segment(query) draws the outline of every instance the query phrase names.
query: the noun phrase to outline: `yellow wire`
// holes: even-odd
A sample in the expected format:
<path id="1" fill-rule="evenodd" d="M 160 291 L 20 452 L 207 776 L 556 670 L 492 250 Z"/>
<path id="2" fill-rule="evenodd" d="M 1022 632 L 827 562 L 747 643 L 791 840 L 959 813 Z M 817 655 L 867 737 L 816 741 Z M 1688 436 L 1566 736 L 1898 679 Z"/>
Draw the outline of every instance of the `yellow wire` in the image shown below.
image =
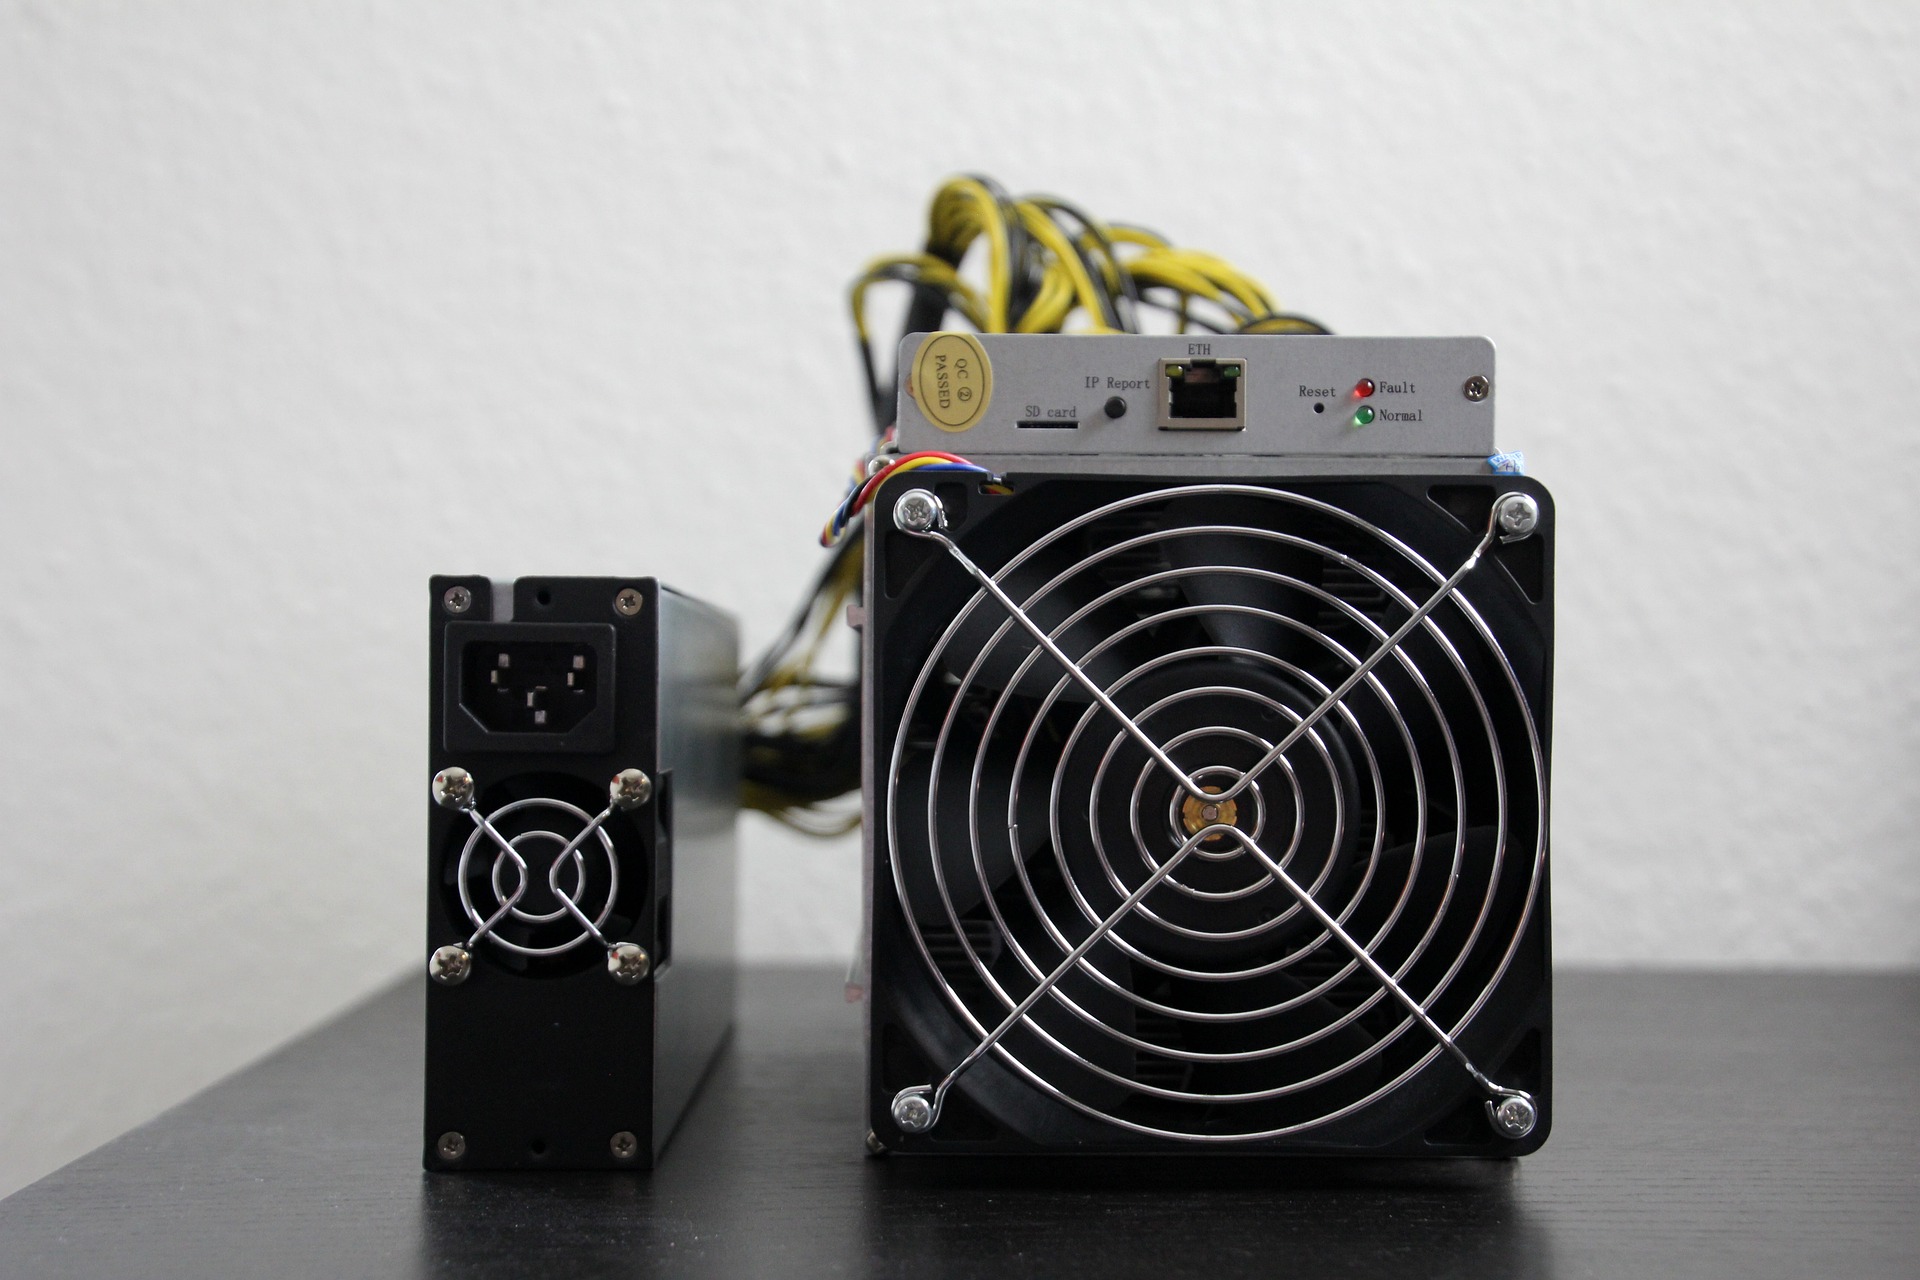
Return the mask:
<path id="1" fill-rule="evenodd" d="M 1224 260 L 1204 251 L 1174 247 L 1151 231 L 1124 225 L 1086 229 L 1074 240 L 1039 204 L 1025 200 L 1011 202 L 1012 214 L 1041 251 L 1038 284 L 1032 301 L 1018 318 L 1010 315 L 1013 264 L 1005 208 L 984 183 L 960 176 L 940 186 L 928 211 L 928 253 L 876 260 L 854 287 L 856 326 L 865 341 L 864 291 L 878 270 L 904 264 L 921 273 L 929 286 L 945 290 L 968 322 L 985 332 L 1059 332 L 1080 312 L 1090 332 L 1112 332 L 1083 252 L 1093 261 L 1110 294 L 1118 290 L 1123 267 L 1141 283 L 1171 290 L 1182 296 L 1176 312 L 1184 319 L 1189 301 L 1200 298 L 1250 321 L 1279 309 L 1263 284 Z M 963 260 L 973 243 L 984 237 L 987 242 L 985 299 L 949 264 Z M 1122 262 L 1110 254 L 1108 245 L 1139 251 Z M 1291 327 L 1281 324 L 1254 331 L 1285 332 Z"/>
<path id="2" fill-rule="evenodd" d="M 1228 306 L 1227 293 L 1205 274 L 1173 254 L 1155 250 L 1128 263 L 1131 274 L 1143 285 L 1161 285 L 1187 295 L 1202 297 L 1221 306 Z"/>
<path id="3" fill-rule="evenodd" d="M 753 782 L 743 782 L 741 792 L 741 802 L 743 806 L 763 813 L 805 834 L 824 837 L 842 835 L 858 828 L 861 819 L 858 810 L 848 814 L 836 814 L 823 810 L 813 803 L 798 801 L 775 789 Z M 811 821 L 803 820 L 802 815 L 815 819 Z"/>
<path id="4" fill-rule="evenodd" d="M 988 242 L 988 292 L 984 332 L 1006 332 L 1009 325 L 1010 261 L 1009 239 L 998 201 L 987 187 L 976 179 L 962 177 L 950 180 L 936 194 L 929 216 L 929 247 L 938 250 L 944 247 L 957 262 L 976 236 L 984 233 Z"/>
<path id="5" fill-rule="evenodd" d="M 1245 326 L 1241 331 L 1248 334 L 1316 334 L 1320 332 L 1318 327 L 1306 321 L 1287 316 L 1269 316 Z"/>
<path id="6" fill-rule="evenodd" d="M 821 645 L 829 634 L 845 603 L 857 586 L 862 565 L 858 558 L 849 556 L 844 567 L 833 580 L 825 608 L 821 611 L 808 646 L 799 658 L 783 664 L 772 672 L 755 692 L 756 694 L 776 692 L 810 675 Z"/>
<path id="7" fill-rule="evenodd" d="M 947 459 L 935 457 L 912 459 L 901 463 L 893 468 L 891 474 L 899 474 L 931 465 L 947 463 Z"/>
<path id="8" fill-rule="evenodd" d="M 1110 243 L 1145 250 L 1125 260 L 1125 268 L 1141 283 L 1169 288 L 1182 296 L 1176 312 L 1184 318 L 1188 303 L 1196 296 L 1232 310 L 1234 302 L 1249 317 L 1264 316 L 1279 309 L 1264 285 L 1224 260 L 1203 251 L 1175 248 L 1159 236 L 1139 228 L 1121 225 L 1103 228 Z M 1081 234 L 1077 241 L 1083 252 L 1100 254 L 1100 267 L 1111 294 L 1121 287 L 1116 267 L 1105 257 L 1098 237 L 1090 230 Z M 1312 327 L 1295 323 L 1258 327 L 1248 332 L 1297 332 Z"/>
<path id="9" fill-rule="evenodd" d="M 1023 201 L 1015 206 L 1029 234 L 1054 253 L 1054 261 L 1049 266 L 1064 271 L 1075 296 L 1091 322 L 1091 331 L 1097 333 L 1114 332 L 1106 323 L 1099 304 L 1099 296 L 1082 260 L 1060 227 L 1039 206 Z"/>
<path id="10" fill-rule="evenodd" d="M 1015 332 L 1024 333 L 1055 332 L 1059 330 L 1076 303 L 1073 286 L 1064 273 L 1049 269 L 1042 279 L 1038 293 L 1015 327 Z"/>
<path id="11" fill-rule="evenodd" d="M 1169 247 L 1170 242 L 1146 229 L 1123 224 L 1116 224 L 1106 228 L 1110 240 L 1117 244 L 1126 244 L 1152 248 L 1162 248 Z"/>
<path id="12" fill-rule="evenodd" d="M 1216 282 L 1221 287 L 1240 300 L 1256 315 L 1265 315 L 1277 309 L 1272 298 L 1259 283 L 1220 258 L 1202 251 L 1188 249 L 1170 251 Z"/>
<path id="13" fill-rule="evenodd" d="M 961 314 L 977 328 L 981 327 L 984 315 L 982 302 L 977 291 L 945 261 L 931 254 L 904 254 L 879 257 L 870 262 L 851 287 L 849 299 L 857 335 L 864 344 L 870 340 L 865 314 L 865 296 L 874 284 L 890 282 L 883 273 L 889 268 L 906 267 L 914 269 L 922 283 L 943 293 Z"/>

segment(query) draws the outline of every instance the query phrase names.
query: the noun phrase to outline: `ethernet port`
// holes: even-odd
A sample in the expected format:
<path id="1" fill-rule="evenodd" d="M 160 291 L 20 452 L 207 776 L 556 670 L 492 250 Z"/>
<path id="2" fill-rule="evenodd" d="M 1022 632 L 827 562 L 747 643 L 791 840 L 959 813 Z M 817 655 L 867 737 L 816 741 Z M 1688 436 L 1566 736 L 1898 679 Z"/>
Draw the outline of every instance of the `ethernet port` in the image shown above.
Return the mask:
<path id="1" fill-rule="evenodd" d="M 515 640 L 479 640 L 466 643 L 462 656 L 462 703 L 473 718 L 492 733 L 566 733 L 578 727 L 596 705 L 599 661 L 593 645 L 583 642 Z"/>
<path id="2" fill-rule="evenodd" d="M 1163 429 L 1238 430 L 1245 427 L 1245 361 L 1240 359 L 1189 358 L 1160 360 L 1158 368 L 1159 427 Z"/>

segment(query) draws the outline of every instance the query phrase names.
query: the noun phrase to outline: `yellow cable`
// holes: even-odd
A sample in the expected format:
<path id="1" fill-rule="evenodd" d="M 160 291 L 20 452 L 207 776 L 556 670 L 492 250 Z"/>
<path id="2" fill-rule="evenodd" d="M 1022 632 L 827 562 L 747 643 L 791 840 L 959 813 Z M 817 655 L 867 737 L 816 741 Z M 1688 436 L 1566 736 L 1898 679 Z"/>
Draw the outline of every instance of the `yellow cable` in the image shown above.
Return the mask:
<path id="1" fill-rule="evenodd" d="M 1241 332 L 1249 334 L 1316 334 L 1322 331 L 1317 326 L 1304 320 L 1288 316 L 1268 316 L 1244 326 Z"/>
<path id="2" fill-rule="evenodd" d="M 1114 331 L 1106 322 L 1099 303 L 1099 296 L 1082 260 L 1061 228 L 1037 205 L 1022 201 L 1015 206 L 1029 234 L 1054 254 L 1054 264 L 1065 273 L 1081 308 L 1085 310 L 1091 325 L 1090 332 L 1103 333 Z"/>
<path id="3" fill-rule="evenodd" d="M 863 343 L 870 340 L 865 318 L 865 295 L 874 284 L 890 282 L 883 273 L 890 268 L 901 267 L 913 268 L 920 282 L 945 294 L 951 304 L 976 328 L 981 327 L 984 311 L 978 292 L 943 260 L 931 254 L 901 254 L 875 258 L 850 287 L 850 303 L 857 335 Z"/>
<path id="4" fill-rule="evenodd" d="M 1051 267 L 1043 277 L 1035 298 L 1015 326 L 1016 333 L 1058 332 L 1075 305 L 1075 289 L 1063 271 L 1052 270 Z"/>
<path id="5" fill-rule="evenodd" d="M 1259 283 L 1220 258 L 1206 252 L 1195 250 L 1175 250 L 1181 259 L 1216 282 L 1224 289 L 1242 301 L 1254 315 L 1265 315 L 1277 309 L 1271 297 Z"/>
<path id="6" fill-rule="evenodd" d="M 1222 306 L 1228 306 L 1227 295 L 1213 280 L 1190 264 L 1171 254 L 1156 251 L 1141 256 L 1129 263 L 1129 270 L 1141 285 L 1163 285 L 1185 295 L 1201 297 Z"/>
<path id="7" fill-rule="evenodd" d="M 1006 332 L 1009 326 L 1010 264 L 1009 238 L 998 201 L 982 182 L 964 177 L 950 180 L 936 194 L 929 216 L 929 247 L 937 253 L 944 248 L 955 261 L 961 259 L 974 238 L 984 233 L 988 242 L 988 292 L 984 332 Z"/>
<path id="8" fill-rule="evenodd" d="M 1108 236 L 1116 245 L 1121 244 L 1135 245 L 1150 248 L 1169 248 L 1169 242 L 1156 234 L 1142 228 L 1121 224 L 1115 224 L 1106 228 Z"/>

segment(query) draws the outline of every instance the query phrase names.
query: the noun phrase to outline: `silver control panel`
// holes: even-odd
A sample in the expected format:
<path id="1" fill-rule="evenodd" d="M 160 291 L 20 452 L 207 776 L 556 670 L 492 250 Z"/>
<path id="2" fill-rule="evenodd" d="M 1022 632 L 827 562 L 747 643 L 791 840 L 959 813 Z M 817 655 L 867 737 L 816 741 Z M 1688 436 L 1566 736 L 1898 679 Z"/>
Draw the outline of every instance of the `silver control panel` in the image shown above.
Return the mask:
<path id="1" fill-rule="evenodd" d="M 1485 471 L 1494 449 L 1494 349 L 1488 339 L 1217 335 L 1022 335 L 941 333 L 908 335 L 901 343 L 897 446 L 903 452 L 943 449 L 999 470 L 1042 468 L 1052 463 L 1105 472 L 1185 470 L 1203 458 L 1222 471 L 1271 469 L 1280 458 L 1287 469 L 1307 472 L 1461 470 Z"/>

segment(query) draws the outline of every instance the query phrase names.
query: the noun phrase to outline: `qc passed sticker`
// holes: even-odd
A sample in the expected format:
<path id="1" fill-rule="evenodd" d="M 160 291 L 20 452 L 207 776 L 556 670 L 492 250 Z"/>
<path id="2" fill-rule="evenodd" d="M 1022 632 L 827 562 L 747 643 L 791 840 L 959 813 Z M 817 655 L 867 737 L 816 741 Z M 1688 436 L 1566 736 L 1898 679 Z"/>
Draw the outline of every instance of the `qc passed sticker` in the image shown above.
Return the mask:
<path id="1" fill-rule="evenodd" d="M 927 337 L 914 357 L 910 387 L 923 415 L 936 426 L 948 432 L 962 432 L 976 425 L 986 413 L 992 394 L 992 370 L 983 346 L 974 334 L 962 332 L 940 332 Z"/>

